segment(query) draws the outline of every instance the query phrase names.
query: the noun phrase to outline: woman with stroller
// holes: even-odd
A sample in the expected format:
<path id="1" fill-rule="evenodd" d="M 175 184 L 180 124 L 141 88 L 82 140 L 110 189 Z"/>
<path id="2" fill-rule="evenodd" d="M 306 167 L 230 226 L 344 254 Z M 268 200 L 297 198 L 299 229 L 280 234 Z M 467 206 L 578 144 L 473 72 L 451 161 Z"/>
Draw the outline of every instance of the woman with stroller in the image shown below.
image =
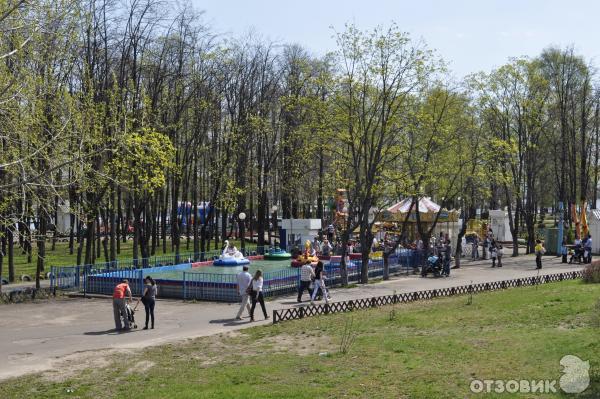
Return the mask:
<path id="1" fill-rule="evenodd" d="M 311 304 L 314 305 L 314 301 L 320 288 L 323 297 L 325 300 L 326 305 L 330 298 L 325 285 L 325 281 L 324 268 L 323 263 L 319 261 L 315 269 L 315 275 L 314 286 L 311 298 Z"/>
<path id="2" fill-rule="evenodd" d="M 155 319 L 154 317 L 155 301 L 157 293 L 157 287 L 155 282 L 152 277 L 146 276 L 144 280 L 144 289 L 142 297 L 138 301 L 135 308 L 139 305 L 140 300 L 144 304 L 145 312 L 145 327 L 142 329 L 147 330 L 148 328 L 149 318 L 151 321 L 151 329 L 154 329 Z"/>
<path id="3" fill-rule="evenodd" d="M 580 236 L 575 236 L 575 238 L 573 248 L 573 252 L 569 260 L 569 264 L 573 263 L 573 261 L 578 261 L 576 262 L 581 263 L 583 260 L 583 246 L 582 242 L 579 237 Z"/>
<path id="4" fill-rule="evenodd" d="M 251 300 L 252 304 L 250 312 L 250 317 L 251 321 L 254 321 L 254 312 L 257 302 L 259 302 L 261 306 L 263 313 L 265 319 L 269 319 L 266 309 L 262 290 L 263 288 L 263 281 L 262 272 L 260 269 L 256 271 L 249 288 L 251 287 Z"/>

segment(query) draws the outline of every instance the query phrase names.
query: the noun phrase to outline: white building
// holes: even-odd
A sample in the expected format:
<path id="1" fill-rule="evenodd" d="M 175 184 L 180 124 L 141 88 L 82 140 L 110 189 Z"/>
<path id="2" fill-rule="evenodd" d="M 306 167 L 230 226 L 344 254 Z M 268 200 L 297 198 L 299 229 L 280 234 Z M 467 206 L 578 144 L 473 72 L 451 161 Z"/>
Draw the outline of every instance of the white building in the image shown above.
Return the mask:
<path id="1" fill-rule="evenodd" d="M 282 219 L 280 229 L 280 242 L 282 248 L 298 243 L 302 246 L 305 241 L 308 240 L 313 241 L 314 237 L 318 235 L 322 227 L 321 224 L 321 219 Z"/>
<path id="2" fill-rule="evenodd" d="M 510 230 L 509 217 L 508 212 L 503 210 L 489 210 L 490 227 L 497 241 L 505 242 L 512 241 L 512 235 Z"/>

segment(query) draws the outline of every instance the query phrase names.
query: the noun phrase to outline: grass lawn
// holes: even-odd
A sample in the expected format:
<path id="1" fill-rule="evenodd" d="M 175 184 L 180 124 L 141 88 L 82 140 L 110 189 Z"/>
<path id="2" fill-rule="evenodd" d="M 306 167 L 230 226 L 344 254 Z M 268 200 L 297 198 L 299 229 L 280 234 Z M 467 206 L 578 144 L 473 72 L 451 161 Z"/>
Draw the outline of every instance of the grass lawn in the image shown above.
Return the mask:
<path id="1" fill-rule="evenodd" d="M 192 340 L 182 343 L 153 347 L 126 355 L 89 355 L 95 367 L 76 366 L 7 381 L 0 384 L 0 398 L 75 398 L 311 398 L 442 398 L 567 397 L 600 398 L 600 285 L 585 285 L 578 280 L 476 295 L 471 305 L 467 305 L 467 297 L 457 297 L 307 319 Z M 559 394 L 472 394 L 469 389 L 471 379 L 512 379 L 521 380 L 560 379 L 560 359 L 568 353 L 591 362 L 591 387 L 579 396 Z M 339 350 L 344 328 L 351 321 L 357 338 L 346 355 Z"/>
<path id="2" fill-rule="evenodd" d="M 77 246 L 75 246 L 73 255 L 69 255 L 69 250 L 68 243 L 57 242 L 55 251 L 51 251 L 51 242 L 46 242 L 46 271 L 50 271 L 50 266 L 69 266 L 77 264 Z M 22 250 L 17 244 L 14 251 L 15 255 L 15 274 L 17 281 L 22 274 L 27 274 L 33 277 L 35 275 L 37 256 L 37 249 L 34 242 L 32 253 L 32 262 L 27 264 L 27 255 L 22 254 Z M 129 260 L 133 258 L 133 240 L 128 240 L 124 243 L 120 242 L 120 254 L 116 255 L 118 260 Z M 189 252 L 193 252 L 193 239 L 190 240 L 189 251 L 186 246 L 187 240 L 182 238 L 180 245 L 180 253 Z M 162 241 L 155 254 L 157 256 L 172 254 L 170 239 L 167 243 L 167 253 L 163 255 L 162 248 Z M 8 267 L 7 258 L 4 259 L 3 274 L 7 279 L 8 275 Z M 101 262 L 105 261 L 103 248 L 100 257 L 96 262 Z M 247 248 L 255 247 L 255 244 L 246 243 Z M 239 240 L 232 240 L 239 249 Z M 211 251 L 214 247 L 214 241 L 211 241 Z M 85 247 L 84 252 L 82 256 L 85 256 Z"/>

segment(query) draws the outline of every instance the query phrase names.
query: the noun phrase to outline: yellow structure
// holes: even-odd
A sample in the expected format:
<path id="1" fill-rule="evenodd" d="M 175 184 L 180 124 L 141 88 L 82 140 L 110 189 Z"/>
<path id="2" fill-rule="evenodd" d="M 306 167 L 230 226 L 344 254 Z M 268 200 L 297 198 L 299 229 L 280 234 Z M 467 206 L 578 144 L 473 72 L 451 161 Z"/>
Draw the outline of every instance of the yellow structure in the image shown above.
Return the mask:
<path id="1" fill-rule="evenodd" d="M 305 244 L 305 248 L 304 252 L 300 255 L 297 257 L 299 258 L 295 259 L 303 264 L 308 260 L 312 263 L 314 262 L 318 262 L 318 257 L 314 254 L 316 253 L 312 250 L 312 246 L 310 240 L 306 240 Z"/>

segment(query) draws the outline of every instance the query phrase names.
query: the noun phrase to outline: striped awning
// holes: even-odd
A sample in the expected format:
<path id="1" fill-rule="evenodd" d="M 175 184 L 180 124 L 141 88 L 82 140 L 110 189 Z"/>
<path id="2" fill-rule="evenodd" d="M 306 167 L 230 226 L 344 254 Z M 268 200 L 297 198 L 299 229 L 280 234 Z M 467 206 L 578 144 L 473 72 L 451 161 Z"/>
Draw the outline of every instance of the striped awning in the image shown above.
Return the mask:
<path id="1" fill-rule="evenodd" d="M 416 204 L 412 205 L 412 198 L 407 198 L 403 200 L 392 206 L 387 209 L 387 212 L 394 214 L 402 213 L 405 214 L 409 212 L 415 212 L 417 208 Z M 420 213 L 436 213 L 440 211 L 441 207 L 437 204 L 433 202 L 430 198 L 426 197 L 419 198 L 418 209 Z"/>

